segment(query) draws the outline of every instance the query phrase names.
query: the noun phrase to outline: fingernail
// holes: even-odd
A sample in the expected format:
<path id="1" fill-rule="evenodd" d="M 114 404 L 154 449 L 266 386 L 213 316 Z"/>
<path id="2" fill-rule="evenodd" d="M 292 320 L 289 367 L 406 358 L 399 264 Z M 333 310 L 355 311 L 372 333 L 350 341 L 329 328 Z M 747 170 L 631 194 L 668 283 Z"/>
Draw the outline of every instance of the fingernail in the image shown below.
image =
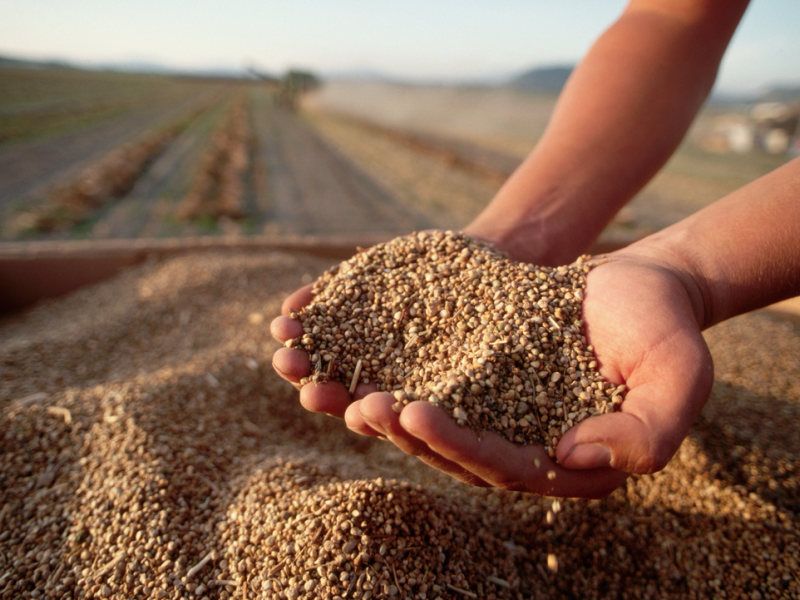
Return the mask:
<path id="1" fill-rule="evenodd" d="M 606 467 L 611 466 L 612 456 L 610 450 L 607 446 L 596 443 L 590 443 L 586 444 L 578 444 L 571 449 L 566 456 L 562 464 L 567 468 L 576 469 L 586 469 Z"/>

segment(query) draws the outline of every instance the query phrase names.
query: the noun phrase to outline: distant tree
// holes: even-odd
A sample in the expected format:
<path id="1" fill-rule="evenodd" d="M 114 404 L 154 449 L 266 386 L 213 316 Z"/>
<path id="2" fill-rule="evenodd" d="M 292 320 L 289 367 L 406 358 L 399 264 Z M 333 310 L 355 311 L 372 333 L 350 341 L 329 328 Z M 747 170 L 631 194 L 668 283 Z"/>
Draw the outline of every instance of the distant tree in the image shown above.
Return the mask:
<path id="1" fill-rule="evenodd" d="M 317 76 L 310 72 L 298 70 L 290 70 L 284 77 L 285 84 L 302 92 L 309 91 L 319 86 L 321 82 Z"/>
<path id="2" fill-rule="evenodd" d="M 508 85 L 514 88 L 544 94 L 559 94 L 563 88 L 574 67 L 570 65 L 568 66 L 558 66 L 534 68 L 519 75 L 511 80 Z"/>
<path id="3" fill-rule="evenodd" d="M 296 109 L 298 100 L 301 95 L 321 86 L 321 81 L 317 76 L 310 72 L 299 70 L 290 70 L 283 76 L 281 88 L 278 95 L 278 104 L 292 110 Z"/>

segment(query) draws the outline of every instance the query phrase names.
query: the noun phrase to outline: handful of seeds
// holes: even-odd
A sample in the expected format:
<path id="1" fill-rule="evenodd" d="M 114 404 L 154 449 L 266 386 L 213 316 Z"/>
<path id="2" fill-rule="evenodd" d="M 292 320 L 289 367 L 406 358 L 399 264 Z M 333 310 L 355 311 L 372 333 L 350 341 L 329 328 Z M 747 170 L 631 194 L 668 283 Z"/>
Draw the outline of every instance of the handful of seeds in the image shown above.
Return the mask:
<path id="1" fill-rule="evenodd" d="M 494 430 L 517 444 L 542 443 L 551 457 L 564 432 L 589 416 L 615 411 L 623 401 L 625 385 L 615 386 L 600 376 L 592 346 L 586 343 L 581 310 L 586 276 L 592 265 L 583 256 L 574 264 L 552 268 L 514 262 L 494 247 L 463 234 L 450 232 L 419 232 L 365 250 L 323 274 L 313 287 L 314 303 L 291 315 L 302 322 L 305 334 L 285 344 L 308 351 L 314 372 L 300 383 L 342 381 L 353 392 L 358 383 L 376 382 L 378 389 L 394 393 L 397 413 L 410 401 L 425 400 L 445 409 L 460 424 L 479 430 Z"/>

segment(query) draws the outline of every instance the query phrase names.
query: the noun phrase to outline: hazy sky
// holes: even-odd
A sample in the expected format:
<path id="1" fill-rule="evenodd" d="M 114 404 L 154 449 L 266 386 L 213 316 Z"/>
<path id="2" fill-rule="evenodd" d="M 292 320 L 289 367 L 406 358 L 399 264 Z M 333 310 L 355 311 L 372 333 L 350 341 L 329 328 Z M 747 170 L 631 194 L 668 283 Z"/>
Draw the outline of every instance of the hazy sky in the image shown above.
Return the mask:
<path id="1" fill-rule="evenodd" d="M 323 73 L 368 70 L 406 78 L 472 78 L 515 73 L 536 66 L 577 61 L 596 37 L 615 19 L 625 5 L 625 0 L 293 0 L 135 0 L 0 0 L 0 54 L 34 58 L 55 58 L 94 63 L 141 61 L 182 68 L 255 67 L 278 74 L 293 66 Z M 800 83 L 800 0 L 753 0 L 724 61 L 717 88 L 724 91 L 749 91 L 777 82 Z"/>

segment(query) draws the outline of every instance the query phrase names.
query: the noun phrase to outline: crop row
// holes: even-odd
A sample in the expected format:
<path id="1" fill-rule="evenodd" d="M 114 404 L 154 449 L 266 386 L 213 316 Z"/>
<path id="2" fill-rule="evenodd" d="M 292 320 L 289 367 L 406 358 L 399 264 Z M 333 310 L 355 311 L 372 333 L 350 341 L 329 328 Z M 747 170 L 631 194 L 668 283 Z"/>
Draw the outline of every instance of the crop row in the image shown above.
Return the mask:
<path id="1" fill-rule="evenodd" d="M 55 183 L 42 197 L 29 199 L 6 223 L 5 234 L 13 237 L 33 233 L 46 233 L 63 232 L 81 223 L 106 204 L 124 197 L 154 160 L 208 107 L 201 107 L 191 114 L 185 115 L 165 126 L 161 126 L 115 148 L 99 160 L 81 170 L 77 176 Z"/>
<path id="2" fill-rule="evenodd" d="M 432 226 L 426 216 L 406 205 L 317 132 L 312 124 L 295 112 L 295 104 L 286 100 L 286 88 L 267 81 L 229 82 L 204 87 L 204 95 L 172 105 L 169 110 L 144 110 L 109 125 L 27 146 L 28 158 L 44 169 L 53 162 L 50 158 L 60 153 L 63 165 L 19 194 L 10 185 L 2 186 L 3 166 L 0 160 L 0 236 L 5 240 L 32 239 L 169 237 L 220 233 L 233 234 L 342 234 L 357 232 L 396 234 Z M 102 141 L 94 151 L 85 151 L 71 163 L 60 143 L 87 148 L 90 138 Z M 0 143 L 0 159 L 7 149 Z"/>
<path id="3" fill-rule="evenodd" d="M 251 132 L 248 126 L 248 111 L 247 96 L 240 95 L 220 128 L 215 134 L 206 152 L 202 167 L 194 184 L 178 207 L 175 213 L 179 219 L 194 219 L 208 217 L 215 219 L 226 217 L 232 219 L 243 219 L 246 215 L 243 200 L 245 184 L 244 178 L 251 161 L 250 154 L 252 142 Z"/>
<path id="4" fill-rule="evenodd" d="M 3 232 L 5 239 L 73 236 L 77 228 L 82 235 L 92 235 L 92 230 L 108 215 L 140 193 L 139 187 L 145 184 L 148 203 L 163 200 L 172 191 L 177 200 L 169 215 L 174 220 L 189 223 L 208 217 L 215 219 L 222 217 L 240 219 L 245 216 L 243 198 L 245 184 L 244 177 L 251 161 L 248 95 L 237 87 L 236 92 L 226 90 L 209 101 L 179 114 L 168 122 L 155 125 L 92 161 L 84 167 L 58 179 L 44 190 L 21 199 L 4 215 Z M 203 134 L 209 128 L 215 131 L 211 137 Z M 130 215 L 124 215 L 122 220 L 129 220 Z"/>

